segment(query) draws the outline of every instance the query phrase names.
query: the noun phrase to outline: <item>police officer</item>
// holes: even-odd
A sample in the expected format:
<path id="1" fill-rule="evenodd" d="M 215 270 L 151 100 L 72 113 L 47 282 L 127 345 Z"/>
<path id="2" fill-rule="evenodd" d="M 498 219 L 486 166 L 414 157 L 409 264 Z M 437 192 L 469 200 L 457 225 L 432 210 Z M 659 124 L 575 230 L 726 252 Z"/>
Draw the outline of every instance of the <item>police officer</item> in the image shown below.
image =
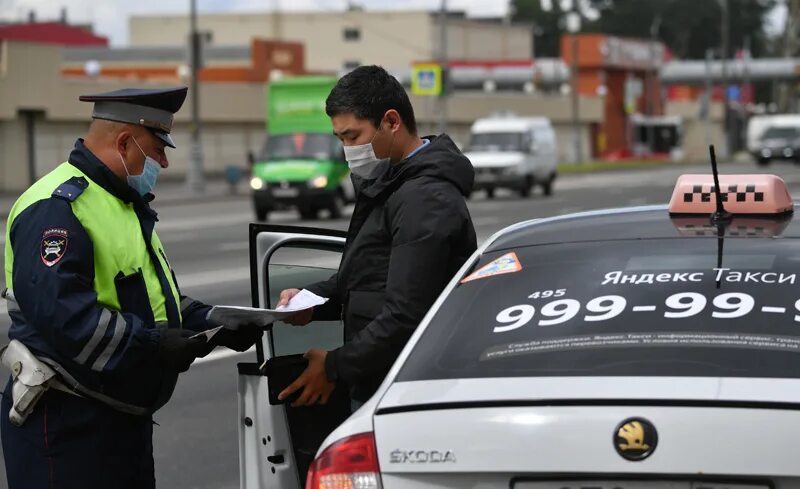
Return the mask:
<path id="1" fill-rule="evenodd" d="M 9 489 L 68 488 L 155 488 L 152 446 L 152 414 L 170 400 L 178 375 L 213 347 L 198 333 L 218 325 L 211 307 L 182 295 L 154 227 L 158 216 L 150 206 L 158 174 L 169 165 L 165 147 L 176 147 L 170 135 L 173 119 L 186 97 L 187 87 L 162 90 L 127 89 L 79 98 L 94 103 L 93 121 L 84 140 L 79 138 L 68 160 L 34 184 L 15 202 L 8 219 L 5 249 L 5 297 L 12 322 L 9 345 L 1 360 L 13 373 L 3 395 L 0 424 Z M 244 352 L 261 334 L 256 320 L 245 319 L 228 325 L 215 338 L 215 343 Z"/>

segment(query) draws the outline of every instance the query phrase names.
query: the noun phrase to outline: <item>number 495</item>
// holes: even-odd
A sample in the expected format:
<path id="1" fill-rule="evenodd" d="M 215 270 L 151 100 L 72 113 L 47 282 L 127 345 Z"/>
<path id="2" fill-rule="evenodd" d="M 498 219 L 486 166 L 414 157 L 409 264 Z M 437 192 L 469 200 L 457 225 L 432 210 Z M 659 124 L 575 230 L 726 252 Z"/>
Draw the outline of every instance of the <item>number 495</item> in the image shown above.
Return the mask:
<path id="1" fill-rule="evenodd" d="M 555 297 L 561 297 L 565 295 L 567 289 L 559 289 L 557 290 L 551 290 L 537 291 L 527 297 L 530 299 L 546 298 Z"/>

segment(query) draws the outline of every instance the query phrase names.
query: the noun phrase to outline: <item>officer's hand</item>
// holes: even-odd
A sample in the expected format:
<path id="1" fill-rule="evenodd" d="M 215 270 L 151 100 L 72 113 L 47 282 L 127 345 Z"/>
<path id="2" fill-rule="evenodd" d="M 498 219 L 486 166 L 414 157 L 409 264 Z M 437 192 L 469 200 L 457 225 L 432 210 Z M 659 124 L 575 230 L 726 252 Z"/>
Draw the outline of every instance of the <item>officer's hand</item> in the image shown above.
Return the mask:
<path id="1" fill-rule="evenodd" d="M 310 308 L 296 313 L 283 319 L 284 322 L 296 326 L 304 326 L 312 321 L 314 308 Z M 293 288 L 284 290 L 281 292 L 277 307 L 288 305 L 291 299 L 299 293 L 300 289 Z"/>
<path id="2" fill-rule="evenodd" d="M 196 358 L 204 355 L 208 353 L 208 346 L 205 337 L 189 338 L 197 333 L 190 330 L 160 327 L 160 337 L 158 347 L 158 354 L 162 362 L 166 368 L 180 372 L 185 372 Z"/>
<path id="3" fill-rule="evenodd" d="M 212 341 L 218 345 L 224 346 L 233 350 L 240 352 L 246 351 L 261 339 L 262 333 L 260 329 L 248 328 L 250 329 L 242 329 L 235 331 L 223 328 L 214 336 Z"/>
<path id="4" fill-rule="evenodd" d="M 314 405 L 327 403 L 335 387 L 335 383 L 332 383 L 327 380 L 325 368 L 325 360 L 327 355 L 327 351 L 316 349 L 311 349 L 304 356 L 309 362 L 307 367 L 301 375 L 290 385 L 279 394 L 278 399 L 282 400 L 290 396 L 298 390 L 303 389 L 301 395 L 292 405 L 293 407 Z"/>

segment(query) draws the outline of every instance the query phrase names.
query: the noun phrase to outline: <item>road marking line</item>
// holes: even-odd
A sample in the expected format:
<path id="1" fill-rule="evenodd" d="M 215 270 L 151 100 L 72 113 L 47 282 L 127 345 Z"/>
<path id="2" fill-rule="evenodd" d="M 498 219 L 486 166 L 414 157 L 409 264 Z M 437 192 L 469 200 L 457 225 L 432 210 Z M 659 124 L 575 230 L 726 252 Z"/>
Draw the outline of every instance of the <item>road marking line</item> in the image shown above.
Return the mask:
<path id="1" fill-rule="evenodd" d="M 765 306 L 761 308 L 762 312 L 769 313 L 785 313 L 787 308 L 783 307 L 775 307 Z"/>
<path id="2" fill-rule="evenodd" d="M 656 306 L 652 305 L 647 305 L 649 306 L 634 306 L 633 309 L 634 312 L 645 312 L 654 311 L 656 310 Z"/>
<path id="3" fill-rule="evenodd" d="M 223 243 L 218 246 L 218 250 L 223 252 L 228 251 L 236 251 L 249 250 L 249 242 L 230 242 L 228 243 Z"/>
<path id="4" fill-rule="evenodd" d="M 209 271 L 178 275 L 178 283 L 181 288 L 196 287 L 218 284 L 250 280 L 250 266 L 221 270 L 213 270 Z"/>

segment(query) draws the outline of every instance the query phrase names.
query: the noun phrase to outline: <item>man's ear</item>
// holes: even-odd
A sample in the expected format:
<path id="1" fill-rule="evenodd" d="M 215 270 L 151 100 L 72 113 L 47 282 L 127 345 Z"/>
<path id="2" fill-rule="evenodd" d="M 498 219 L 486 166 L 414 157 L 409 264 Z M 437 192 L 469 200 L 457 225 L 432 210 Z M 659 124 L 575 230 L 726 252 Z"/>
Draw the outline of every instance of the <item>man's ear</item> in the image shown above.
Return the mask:
<path id="1" fill-rule="evenodd" d="M 385 119 L 389 125 L 389 130 L 394 133 L 398 131 L 402 126 L 402 119 L 399 114 L 395 109 L 391 109 L 386 112 Z"/>
<path id="2" fill-rule="evenodd" d="M 131 134 L 128 130 L 123 130 L 118 133 L 115 139 L 115 147 L 118 153 L 126 153 L 129 143 L 130 145 Z"/>

